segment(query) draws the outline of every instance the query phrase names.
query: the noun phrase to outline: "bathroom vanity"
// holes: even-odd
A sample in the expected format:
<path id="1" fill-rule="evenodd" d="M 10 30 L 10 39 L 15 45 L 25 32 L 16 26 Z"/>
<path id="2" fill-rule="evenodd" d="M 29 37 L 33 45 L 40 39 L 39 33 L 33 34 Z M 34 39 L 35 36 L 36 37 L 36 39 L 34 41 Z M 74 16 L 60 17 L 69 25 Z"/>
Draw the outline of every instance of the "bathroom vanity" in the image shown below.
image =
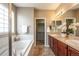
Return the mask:
<path id="1" fill-rule="evenodd" d="M 64 37 L 60 36 L 62 35 L 56 34 L 49 34 L 48 37 L 49 35 L 48 42 L 49 40 L 49 45 L 52 50 L 56 56 L 79 56 L 79 37 L 74 36 Z"/>

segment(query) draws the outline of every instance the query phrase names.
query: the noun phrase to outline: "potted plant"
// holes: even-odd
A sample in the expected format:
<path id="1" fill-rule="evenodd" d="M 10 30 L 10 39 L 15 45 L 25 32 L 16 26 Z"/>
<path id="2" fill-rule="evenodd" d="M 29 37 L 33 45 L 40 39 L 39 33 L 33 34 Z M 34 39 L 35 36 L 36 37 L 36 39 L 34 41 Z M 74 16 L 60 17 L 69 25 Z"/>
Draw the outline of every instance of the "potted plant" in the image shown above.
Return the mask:
<path id="1" fill-rule="evenodd" d="M 70 28 L 70 26 L 73 22 L 72 19 L 66 19 L 66 32 L 65 32 L 67 37 L 70 35 L 68 34 L 73 34 L 74 32 L 73 28 Z"/>

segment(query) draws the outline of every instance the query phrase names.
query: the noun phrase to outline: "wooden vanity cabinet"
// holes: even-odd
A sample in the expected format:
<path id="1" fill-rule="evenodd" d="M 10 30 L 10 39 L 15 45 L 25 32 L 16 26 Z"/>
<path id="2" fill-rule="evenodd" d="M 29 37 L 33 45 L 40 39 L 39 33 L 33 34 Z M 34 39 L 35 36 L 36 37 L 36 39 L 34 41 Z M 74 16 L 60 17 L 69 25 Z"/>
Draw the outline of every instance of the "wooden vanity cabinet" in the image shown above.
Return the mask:
<path id="1" fill-rule="evenodd" d="M 50 49 L 51 47 L 51 41 L 52 37 L 50 36 L 48 36 L 48 42 Z"/>
<path id="2" fill-rule="evenodd" d="M 52 50 L 56 56 L 79 56 L 79 51 L 78 51 L 75 49 L 64 43 L 51 36 L 49 36 L 49 40 L 47 41 L 49 41 L 49 45 Z"/>
<path id="3" fill-rule="evenodd" d="M 57 39 L 53 38 L 53 51 L 56 56 L 58 55 L 57 52 L 57 48 L 58 50 L 57 45 Z"/>
<path id="4" fill-rule="evenodd" d="M 49 45 L 56 56 L 66 56 L 67 54 L 67 45 L 61 42 L 55 38 L 50 36 L 49 37 Z"/>
<path id="5" fill-rule="evenodd" d="M 68 47 L 68 56 L 79 56 L 79 51 L 78 51 L 73 48 L 69 46 Z"/>
<path id="6" fill-rule="evenodd" d="M 49 45 L 49 46 L 52 50 L 53 52 L 53 39 L 50 35 L 49 37 L 49 41 L 48 39 Z"/>
<path id="7" fill-rule="evenodd" d="M 53 38 L 51 38 L 51 46 L 52 52 L 54 48 L 52 47 L 54 46 L 53 42 Z"/>
<path id="8" fill-rule="evenodd" d="M 59 41 L 58 42 L 58 46 L 57 46 L 58 48 L 57 53 L 58 51 L 58 56 L 67 56 L 67 45 Z"/>

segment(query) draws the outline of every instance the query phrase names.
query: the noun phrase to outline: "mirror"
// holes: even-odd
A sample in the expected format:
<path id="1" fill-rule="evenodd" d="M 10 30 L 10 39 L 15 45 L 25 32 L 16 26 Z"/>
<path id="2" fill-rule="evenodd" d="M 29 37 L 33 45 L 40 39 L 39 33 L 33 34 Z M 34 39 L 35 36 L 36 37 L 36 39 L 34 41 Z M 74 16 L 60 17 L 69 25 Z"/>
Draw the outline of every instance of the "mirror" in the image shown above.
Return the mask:
<path id="1" fill-rule="evenodd" d="M 59 32 L 59 31 L 58 27 L 62 24 L 62 20 L 55 20 L 57 21 L 52 21 L 52 25 L 51 23 L 52 27 L 51 31 L 55 32 Z"/>

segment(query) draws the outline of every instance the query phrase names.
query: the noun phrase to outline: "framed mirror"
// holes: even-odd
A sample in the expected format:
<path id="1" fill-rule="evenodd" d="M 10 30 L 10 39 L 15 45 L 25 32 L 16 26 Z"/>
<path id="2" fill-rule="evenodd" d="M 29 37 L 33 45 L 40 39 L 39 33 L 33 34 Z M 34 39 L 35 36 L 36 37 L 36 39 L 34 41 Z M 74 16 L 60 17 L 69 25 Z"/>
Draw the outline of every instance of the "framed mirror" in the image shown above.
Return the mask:
<path id="1" fill-rule="evenodd" d="M 76 19 L 74 18 L 65 18 L 66 26 L 67 30 L 66 28 L 66 32 L 69 32 L 71 34 L 76 35 L 76 28 L 74 24 L 75 22 L 76 24 Z"/>

